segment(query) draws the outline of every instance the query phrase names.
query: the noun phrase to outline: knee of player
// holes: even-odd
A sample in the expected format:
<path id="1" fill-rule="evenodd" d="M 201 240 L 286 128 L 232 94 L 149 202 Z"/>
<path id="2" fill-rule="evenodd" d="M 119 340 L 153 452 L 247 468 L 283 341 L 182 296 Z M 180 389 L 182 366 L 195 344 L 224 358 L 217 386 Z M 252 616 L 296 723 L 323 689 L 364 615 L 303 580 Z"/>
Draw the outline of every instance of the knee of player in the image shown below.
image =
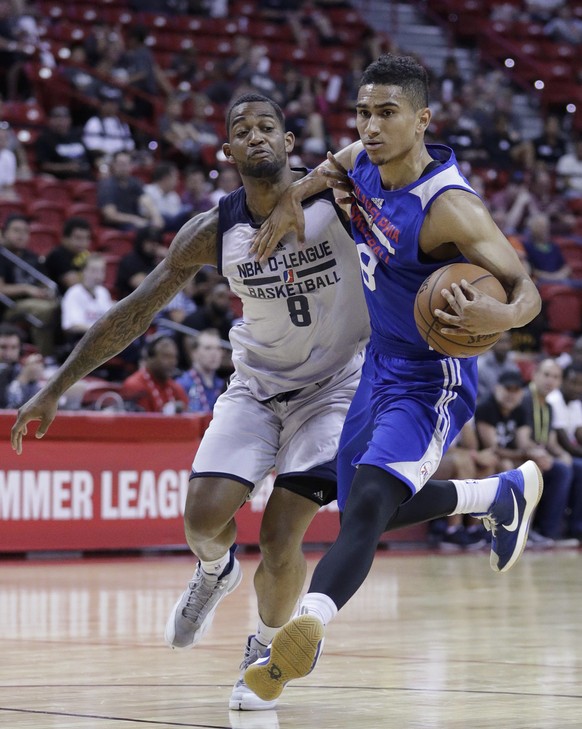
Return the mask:
<path id="1" fill-rule="evenodd" d="M 233 514 L 215 502 L 212 490 L 204 487 L 200 480 L 192 480 L 188 492 L 184 512 L 184 518 L 185 526 L 189 534 L 200 540 L 208 540 L 217 536 L 226 526 L 232 518 Z"/>
<path id="2" fill-rule="evenodd" d="M 288 564 L 296 559 L 297 554 L 301 553 L 301 541 L 296 538 L 293 533 L 287 530 L 284 532 L 268 525 L 262 525 L 260 533 L 259 544 L 262 557 L 266 567 L 270 569 L 278 569 L 283 568 Z"/>

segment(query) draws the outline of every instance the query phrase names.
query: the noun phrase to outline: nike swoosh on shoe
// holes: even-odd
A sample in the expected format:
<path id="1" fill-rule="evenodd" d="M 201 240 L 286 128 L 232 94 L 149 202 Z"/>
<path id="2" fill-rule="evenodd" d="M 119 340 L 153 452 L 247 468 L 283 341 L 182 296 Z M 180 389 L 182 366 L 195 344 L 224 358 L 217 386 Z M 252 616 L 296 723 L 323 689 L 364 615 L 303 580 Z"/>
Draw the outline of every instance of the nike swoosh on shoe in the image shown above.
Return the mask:
<path id="1" fill-rule="evenodd" d="M 519 510 L 517 502 L 513 488 L 511 491 L 514 507 L 514 511 L 513 518 L 510 524 L 506 525 L 503 525 L 506 530 L 512 532 L 516 530 L 518 526 L 519 522 Z"/>

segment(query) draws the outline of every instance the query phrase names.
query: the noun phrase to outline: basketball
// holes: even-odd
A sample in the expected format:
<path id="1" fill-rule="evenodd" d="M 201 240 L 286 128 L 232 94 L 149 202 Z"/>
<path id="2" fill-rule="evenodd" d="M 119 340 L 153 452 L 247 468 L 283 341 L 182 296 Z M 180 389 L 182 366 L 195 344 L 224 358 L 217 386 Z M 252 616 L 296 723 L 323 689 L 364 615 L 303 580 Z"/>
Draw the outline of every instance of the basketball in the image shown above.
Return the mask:
<path id="1" fill-rule="evenodd" d="M 414 317 L 419 333 L 432 349 L 442 354 L 450 356 L 464 358 L 480 354 L 490 349 L 501 336 L 501 332 L 481 335 L 470 334 L 446 335 L 441 334 L 441 322 L 433 315 L 434 309 L 440 309 L 448 313 L 454 313 L 441 293 L 442 289 L 449 289 L 453 283 L 459 284 L 463 278 L 484 293 L 503 303 L 507 301 L 506 293 L 501 283 L 487 270 L 474 264 L 464 263 L 446 265 L 434 272 L 424 281 L 415 298 Z"/>

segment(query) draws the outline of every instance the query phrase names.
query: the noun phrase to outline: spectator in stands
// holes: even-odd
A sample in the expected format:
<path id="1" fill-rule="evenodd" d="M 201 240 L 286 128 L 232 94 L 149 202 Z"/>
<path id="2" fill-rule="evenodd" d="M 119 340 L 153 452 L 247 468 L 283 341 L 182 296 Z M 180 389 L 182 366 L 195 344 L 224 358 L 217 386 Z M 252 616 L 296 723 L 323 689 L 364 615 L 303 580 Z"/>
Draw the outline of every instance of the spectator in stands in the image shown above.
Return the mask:
<path id="1" fill-rule="evenodd" d="M 2 245 L 0 249 L 0 292 L 13 301 L 14 305 L 4 312 L 4 322 L 17 321 L 27 323 L 27 316 L 32 315 L 41 321 L 41 326 L 31 326 L 31 339 L 44 356 L 52 356 L 54 352 L 54 345 L 56 321 L 55 317 L 58 306 L 56 295 L 56 286 L 51 289 L 49 279 L 45 277 L 40 260 L 28 247 L 30 232 L 29 220 L 18 213 L 7 216 L 2 229 Z M 4 250 L 8 251 L 8 256 L 1 254 Z"/>
<path id="2" fill-rule="evenodd" d="M 230 306 L 230 289 L 226 283 L 218 283 L 213 288 L 207 298 L 205 305 L 199 308 L 184 319 L 184 325 L 192 328 L 198 331 L 209 329 L 217 329 L 222 339 L 228 340 L 229 332 L 233 324 L 234 318 Z"/>
<path id="3" fill-rule="evenodd" d="M 212 61 L 208 67 L 206 67 L 203 79 L 201 83 L 201 89 L 208 100 L 213 103 L 221 105 L 227 105 L 233 96 L 233 90 L 234 86 L 228 72 L 229 62 L 225 59 L 217 59 Z"/>
<path id="4" fill-rule="evenodd" d="M 501 374 L 493 394 L 477 406 L 475 419 L 480 448 L 493 449 L 498 460 L 496 472 L 510 468 L 521 462 L 524 456 L 535 461 L 544 474 L 545 491 L 556 493 L 561 504 L 568 491 L 571 474 L 569 469 L 565 464 L 557 462 L 544 446 L 534 442 L 526 408 L 523 403 L 524 397 L 524 383 L 519 373 L 507 372 Z M 549 535 L 529 532 L 532 545 L 549 546 L 553 543 Z"/>
<path id="5" fill-rule="evenodd" d="M 183 119 L 183 102 L 179 97 L 173 96 L 167 102 L 165 111 L 160 120 L 159 131 L 167 155 L 173 157 L 177 151 L 180 157 L 188 161 L 200 161 L 202 153 L 204 147 L 216 147 L 218 143 L 218 138 L 213 128 L 209 125 L 196 114 L 189 120 Z M 201 102 L 199 94 L 194 102 L 195 110 Z"/>
<path id="6" fill-rule="evenodd" d="M 30 179 L 32 175 L 26 151 L 23 145 L 18 138 L 14 130 L 11 126 L 9 121 L 5 121 L 6 111 L 10 111 L 5 106 L 2 96 L 0 94 L 0 121 L 7 132 L 8 142 L 8 148 L 16 155 L 17 163 L 17 179 Z"/>
<path id="7" fill-rule="evenodd" d="M 16 199 L 17 197 L 14 185 L 17 177 L 17 159 L 15 153 L 10 147 L 9 123 L 0 121 L 0 199 Z"/>
<path id="8" fill-rule="evenodd" d="M 302 144 L 305 139 L 312 138 L 318 139 L 325 145 L 327 145 L 327 132 L 323 116 L 317 108 L 315 96 L 311 90 L 308 90 L 303 92 L 298 100 L 289 104 L 286 110 L 287 130 L 294 134 L 298 145 Z"/>
<path id="9" fill-rule="evenodd" d="M 39 171 L 60 179 L 92 179 L 92 167 L 90 155 L 83 142 L 80 131 L 72 128 L 72 121 L 69 109 L 65 106 L 55 106 L 49 113 L 47 128 L 38 136 L 35 146 L 36 158 Z"/>
<path id="10" fill-rule="evenodd" d="M 565 512 L 569 502 L 573 475 L 572 456 L 559 444 L 553 420 L 552 408 L 546 399 L 551 392 L 561 386 L 562 376 L 561 369 L 555 360 L 548 358 L 539 363 L 525 393 L 523 404 L 529 428 L 530 439 L 535 444 L 526 457 L 534 459 L 544 474 L 545 491 L 538 505 L 534 520 L 534 527 L 542 536 L 554 540 L 559 540 L 563 537 Z"/>
<path id="11" fill-rule="evenodd" d="M 553 423 L 556 432 L 559 445 L 573 457 L 573 475 L 570 493 L 569 509 L 567 513 L 567 521 L 566 536 L 582 541 L 582 387 L 582 366 L 578 364 L 569 366 L 563 371 L 561 388 L 554 389 L 547 396 L 546 401 L 552 407 Z"/>
<path id="12" fill-rule="evenodd" d="M 10 100 L 18 99 L 22 78 L 22 71 L 23 63 L 27 56 L 27 44 L 20 31 L 18 20 L 19 16 L 17 9 L 10 0 L 0 0 L 0 68 L 2 72 L 0 76 L 0 91 Z"/>
<path id="13" fill-rule="evenodd" d="M 559 246 L 551 237 L 549 219 L 545 213 L 540 212 L 532 216 L 528 221 L 527 232 L 524 241 L 524 246 L 532 278 L 538 280 L 559 280 L 568 278 L 571 273 L 571 268 L 566 262 Z"/>
<path id="14" fill-rule="evenodd" d="M 483 144 L 488 154 L 489 164 L 497 169 L 504 170 L 529 169 L 533 166 L 531 147 L 525 143 L 518 131 L 512 128 L 508 115 L 502 111 L 497 111 L 494 116 L 492 126 L 483 134 Z"/>
<path id="15" fill-rule="evenodd" d="M 106 53 L 113 30 L 105 21 L 101 20 L 97 17 L 92 23 L 85 36 L 83 43 L 88 67 L 96 68 Z"/>
<path id="16" fill-rule="evenodd" d="M 532 171 L 520 172 L 515 172 L 504 186 L 489 197 L 491 211 L 496 220 L 502 220 L 501 226 L 505 234 L 509 236 L 524 233 L 528 219 L 542 211 L 550 217 L 550 231 L 556 235 L 565 235 L 572 232 L 576 223 L 576 218 L 568 208 L 565 200 L 554 192 L 552 178 L 545 166 L 537 165 Z"/>
<path id="17" fill-rule="evenodd" d="M 193 42 L 182 47 L 172 58 L 169 67 L 166 71 L 166 76 L 171 82 L 174 88 L 180 90 L 185 89 L 189 90 L 198 87 L 203 77 L 200 67 L 197 48 Z"/>
<path id="18" fill-rule="evenodd" d="M 550 114 L 544 120 L 543 130 L 541 135 L 532 140 L 533 154 L 536 161 L 545 163 L 549 167 L 553 169 L 560 158 L 566 154 L 567 150 L 567 140 L 562 130 L 559 118 L 556 115 Z"/>
<path id="19" fill-rule="evenodd" d="M 455 56 L 452 55 L 445 58 L 443 71 L 438 79 L 439 92 L 438 97 L 443 104 L 447 104 L 452 101 L 459 99 L 465 82 L 460 72 L 457 60 Z"/>
<path id="20" fill-rule="evenodd" d="M 234 167 L 229 165 L 220 168 L 216 182 L 216 189 L 210 193 L 211 206 L 217 205 L 220 199 L 229 193 L 237 189 L 241 184 L 241 180 L 238 172 Z"/>
<path id="21" fill-rule="evenodd" d="M 192 209 L 183 203 L 177 191 L 179 180 L 179 173 L 176 165 L 169 162 L 161 162 L 154 169 L 152 175 L 152 182 L 144 186 L 144 197 L 141 204 L 145 206 L 145 211 L 153 208 L 163 221 L 163 231 L 168 232 L 176 232 L 191 217 Z"/>
<path id="22" fill-rule="evenodd" d="M 80 217 L 71 217 L 64 221 L 61 243 L 49 253 L 45 261 L 45 269 L 50 278 L 57 283 L 62 294 L 72 286 L 81 282 L 83 269 L 88 258 L 92 237 L 92 230 L 88 221 Z"/>
<path id="23" fill-rule="evenodd" d="M 116 280 L 116 289 L 120 298 L 124 298 L 132 292 L 155 267 L 168 251 L 163 244 L 163 235 L 161 229 L 148 226 L 137 231 L 135 235 L 134 250 L 122 257 L 119 263 Z"/>
<path id="24" fill-rule="evenodd" d="M 558 8 L 556 14 L 548 20 L 543 29 L 544 34 L 557 42 L 561 42 L 576 45 L 582 44 L 582 20 L 574 15 L 573 9 L 568 3 L 564 3 L 561 7 Z"/>
<path id="25" fill-rule="evenodd" d="M 80 42 L 72 43 L 70 48 L 71 54 L 68 63 L 62 67 L 61 72 L 63 78 L 67 79 L 73 88 L 77 91 L 93 99 L 97 98 L 98 92 L 100 87 L 100 83 L 97 78 L 88 72 L 89 63 L 85 46 Z"/>
<path id="26" fill-rule="evenodd" d="M 213 207 L 214 203 L 211 197 L 211 191 L 205 171 L 202 167 L 190 166 L 186 168 L 184 175 L 184 189 L 181 198 L 182 204 L 191 210 L 191 215 L 206 211 Z"/>
<path id="27" fill-rule="evenodd" d="M 104 285 L 106 273 L 106 262 L 102 255 L 93 253 L 86 258 L 81 273 L 81 280 L 68 288 L 61 302 L 61 327 L 66 340 L 69 345 L 75 344 L 83 335 L 113 304 L 110 292 Z"/>
<path id="28" fill-rule="evenodd" d="M 297 101 L 305 89 L 306 85 L 306 79 L 298 66 L 287 61 L 283 66 L 282 75 L 282 79 L 278 86 L 280 96 L 282 105 L 286 107 L 290 102 Z M 358 57 L 358 53 L 354 53 L 350 58 Z M 363 66 L 359 71 L 360 78 L 363 70 Z M 346 78 L 344 78 L 344 89 L 346 82 Z"/>
<path id="29" fill-rule="evenodd" d="M 155 97 L 161 95 L 170 96 L 174 91 L 172 85 L 161 68 L 157 63 L 152 52 L 145 42 L 148 34 L 147 27 L 140 25 L 136 25 L 129 28 L 126 35 L 126 52 L 124 59 L 128 74 L 127 84 L 131 88 L 146 94 L 150 97 Z M 136 96 L 131 114 L 137 118 L 144 118 L 151 119 L 153 115 L 153 106 L 152 101 L 142 96 Z"/>
<path id="30" fill-rule="evenodd" d="M 574 142 L 572 150 L 568 152 L 559 159 L 556 166 L 556 172 L 558 179 L 558 188 L 567 199 L 582 198 L 582 136 L 579 136 Z"/>
<path id="31" fill-rule="evenodd" d="M 132 161 L 130 153 L 119 151 L 113 155 L 110 175 L 98 182 L 97 201 L 105 225 L 123 230 L 135 230 L 152 225 L 163 229 L 163 219 L 144 199 L 144 192 L 143 185 L 140 180 L 132 175 Z"/>
<path id="32" fill-rule="evenodd" d="M 44 381 L 44 359 L 40 353 L 33 352 L 22 357 L 23 332 L 17 327 L 7 324 L 0 324 L 0 409 L 17 409 L 39 391 Z"/>
<path id="33" fill-rule="evenodd" d="M 458 159 L 463 162 L 468 162 L 474 167 L 486 167 L 489 157 L 483 142 L 481 129 L 477 126 L 471 118 L 465 115 L 462 105 L 457 102 L 449 102 L 444 106 L 439 116 L 441 120 L 438 135 L 438 140 L 443 143 L 454 148 Z"/>
<path id="34" fill-rule="evenodd" d="M 222 348 L 220 336 L 217 330 L 207 329 L 196 336 L 187 338 L 186 347 L 190 362 L 190 369 L 177 379 L 188 395 L 188 412 L 211 413 L 218 397 L 224 390 L 226 381 L 217 375 L 217 371 L 221 365 L 222 359 Z"/>
<path id="35" fill-rule="evenodd" d="M 104 85 L 98 91 L 99 106 L 97 114 L 89 118 L 83 128 L 83 143 L 92 155 L 94 165 L 109 163 L 116 152 L 121 151 L 132 152 L 135 148 L 135 142 L 128 124 L 122 121 L 119 115 L 122 94 L 119 89 Z"/>
<path id="36" fill-rule="evenodd" d="M 478 402 L 482 402 L 493 394 L 496 386 L 502 373 L 509 372 L 520 374 L 520 370 L 516 358 L 515 353 L 511 351 L 511 334 L 505 331 L 491 349 L 478 357 Z"/>
<path id="37" fill-rule="evenodd" d="M 167 322 L 169 321 L 178 324 L 182 324 L 187 315 L 196 311 L 197 306 L 193 299 L 196 288 L 194 276 L 174 298 L 154 317 L 153 324 L 156 329 L 156 335 L 166 334 L 173 336 L 176 330 Z M 183 363 L 180 361 L 179 365 L 182 370 Z M 191 362 L 187 361 L 187 367 Z"/>
<path id="38" fill-rule="evenodd" d="M 146 344 L 143 359 L 143 363 L 139 370 L 125 379 L 120 394 L 130 408 L 148 412 L 171 414 L 184 412 L 188 406 L 188 397 L 182 386 L 177 383 L 173 378 L 176 374 L 178 361 L 178 348 L 172 337 L 162 336 L 153 339 Z"/>

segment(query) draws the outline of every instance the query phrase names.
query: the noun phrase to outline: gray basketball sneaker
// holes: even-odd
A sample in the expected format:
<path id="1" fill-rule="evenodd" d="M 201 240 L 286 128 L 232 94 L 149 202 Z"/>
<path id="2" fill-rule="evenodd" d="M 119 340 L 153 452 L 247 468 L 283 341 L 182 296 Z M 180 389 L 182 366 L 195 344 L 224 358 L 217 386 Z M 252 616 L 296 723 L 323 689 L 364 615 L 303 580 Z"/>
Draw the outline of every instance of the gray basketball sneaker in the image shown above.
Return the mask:
<path id="1" fill-rule="evenodd" d="M 233 711 L 261 711 L 274 709 L 278 700 L 266 701 L 259 698 L 246 684 L 243 677 L 245 672 L 248 667 L 264 655 L 267 650 L 267 646 L 257 641 L 255 635 L 250 635 L 247 640 L 243 660 L 240 666 L 240 676 L 233 688 L 229 703 L 229 709 Z"/>
<path id="2" fill-rule="evenodd" d="M 239 561 L 232 556 L 232 565 L 227 573 L 217 577 L 206 575 L 199 564 L 188 587 L 175 604 L 168 619 L 165 630 L 165 642 L 172 648 L 182 649 L 191 648 L 201 640 L 211 625 L 216 610 L 221 600 L 236 589 L 242 579 L 242 572 Z"/>

